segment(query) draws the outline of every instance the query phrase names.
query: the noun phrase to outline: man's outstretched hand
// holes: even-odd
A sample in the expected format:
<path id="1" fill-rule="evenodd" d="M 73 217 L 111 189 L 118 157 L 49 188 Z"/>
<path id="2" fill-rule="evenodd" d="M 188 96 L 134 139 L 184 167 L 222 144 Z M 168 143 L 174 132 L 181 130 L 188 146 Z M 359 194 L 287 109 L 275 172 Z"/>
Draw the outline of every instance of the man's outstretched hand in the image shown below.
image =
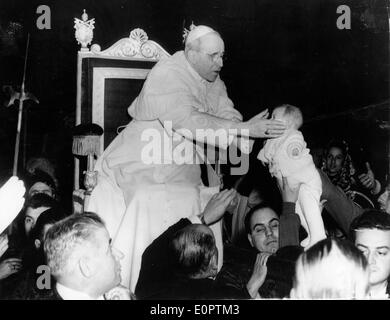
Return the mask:
<path id="1" fill-rule="evenodd" d="M 267 109 L 245 122 L 243 122 L 239 125 L 244 129 L 249 129 L 249 133 L 250 137 L 255 138 L 275 138 L 280 136 L 284 133 L 286 129 L 286 125 L 282 121 L 276 120 L 268 119 L 269 114 Z"/>

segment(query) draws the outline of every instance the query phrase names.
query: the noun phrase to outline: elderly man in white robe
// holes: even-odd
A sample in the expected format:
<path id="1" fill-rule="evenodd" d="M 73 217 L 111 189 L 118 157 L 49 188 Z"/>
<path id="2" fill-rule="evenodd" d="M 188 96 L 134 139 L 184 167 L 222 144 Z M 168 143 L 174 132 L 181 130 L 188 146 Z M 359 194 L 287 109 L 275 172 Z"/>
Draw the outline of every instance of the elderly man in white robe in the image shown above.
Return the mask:
<path id="1" fill-rule="evenodd" d="M 161 59 L 150 72 L 139 95 L 127 109 L 133 119 L 128 125 L 113 141 L 98 160 L 95 167 L 98 172 L 98 183 L 92 194 L 87 210 L 95 212 L 103 218 L 116 247 L 124 253 L 122 264 L 122 284 L 134 290 L 139 275 L 142 253 L 150 243 L 170 226 L 182 218 L 201 213 L 212 194 L 219 191 L 218 187 L 207 196 L 202 195 L 202 183 L 199 163 L 202 156 L 200 145 L 204 143 L 226 150 L 230 144 L 234 143 L 244 152 L 250 153 L 249 138 L 271 138 L 283 134 L 285 127 L 283 123 L 268 119 L 268 111 L 263 111 L 245 123 L 227 95 L 226 88 L 219 76 L 223 64 L 224 42 L 216 31 L 206 26 L 194 26 L 185 38 L 185 50 L 177 52 L 170 57 Z M 217 226 L 215 230 L 220 257 L 222 257 L 221 238 Z M 218 132 L 218 139 L 210 139 L 210 132 Z"/>

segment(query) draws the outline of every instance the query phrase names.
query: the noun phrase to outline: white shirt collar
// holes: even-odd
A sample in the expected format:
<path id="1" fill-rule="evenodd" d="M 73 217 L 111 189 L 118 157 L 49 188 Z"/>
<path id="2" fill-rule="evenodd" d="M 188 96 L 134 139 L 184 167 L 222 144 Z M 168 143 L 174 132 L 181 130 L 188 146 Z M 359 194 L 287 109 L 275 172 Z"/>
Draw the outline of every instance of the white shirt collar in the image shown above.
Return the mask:
<path id="1" fill-rule="evenodd" d="M 370 299 L 389 299 L 389 296 L 386 291 L 387 291 L 387 285 L 385 286 L 383 286 L 377 293 L 373 294 L 370 291 L 369 295 Z"/>
<path id="2" fill-rule="evenodd" d="M 100 298 L 95 299 L 91 297 L 87 294 L 67 287 L 57 282 L 56 285 L 56 289 L 61 298 L 65 300 L 104 300 L 103 296 L 98 297 Z"/>

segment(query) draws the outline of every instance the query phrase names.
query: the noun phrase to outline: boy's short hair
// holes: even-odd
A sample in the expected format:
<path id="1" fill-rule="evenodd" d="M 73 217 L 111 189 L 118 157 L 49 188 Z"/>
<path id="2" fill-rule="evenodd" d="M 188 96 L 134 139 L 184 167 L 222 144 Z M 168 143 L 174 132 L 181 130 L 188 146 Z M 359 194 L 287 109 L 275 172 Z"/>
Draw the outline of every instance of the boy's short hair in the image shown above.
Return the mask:
<path id="1" fill-rule="evenodd" d="M 355 240 L 355 235 L 357 230 L 366 229 L 376 229 L 386 231 L 390 231 L 390 215 L 384 211 L 376 209 L 367 209 L 360 215 L 353 220 L 350 226 L 350 236 L 353 241 Z"/>

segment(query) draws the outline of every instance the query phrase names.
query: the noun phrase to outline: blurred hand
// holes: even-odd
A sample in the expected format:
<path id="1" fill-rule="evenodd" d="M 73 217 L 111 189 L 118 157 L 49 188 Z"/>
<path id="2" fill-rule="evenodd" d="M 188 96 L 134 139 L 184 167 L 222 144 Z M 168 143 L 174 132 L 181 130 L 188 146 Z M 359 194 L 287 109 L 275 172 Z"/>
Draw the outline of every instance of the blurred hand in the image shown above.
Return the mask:
<path id="1" fill-rule="evenodd" d="M 24 196 L 26 189 L 25 189 L 23 181 L 19 180 L 17 176 L 12 176 L 0 189 L 0 233 L 7 228 L 9 224 L 13 221 L 22 208 L 25 200 L 23 196 Z"/>
<path id="2" fill-rule="evenodd" d="M 106 300 L 132 300 L 132 295 L 129 289 L 121 285 L 112 289 L 106 293 L 105 293 L 104 297 L 105 295 Z"/>
<path id="3" fill-rule="evenodd" d="M 282 177 L 281 179 L 277 178 L 278 186 L 282 196 L 283 202 L 291 202 L 295 203 L 298 199 L 300 185 L 293 186 L 289 185 L 288 181 L 286 177 Z"/>
<path id="4" fill-rule="evenodd" d="M 247 285 L 247 289 L 252 298 L 256 297 L 258 293 L 258 291 L 263 284 L 265 280 L 267 273 L 267 268 L 266 264 L 268 259 L 271 254 L 272 253 L 260 252 L 262 253 L 258 253 L 254 266 L 253 272 L 251 277 Z"/>
<path id="5" fill-rule="evenodd" d="M 390 194 L 389 190 L 387 190 L 381 194 L 378 198 L 377 203 L 378 201 L 381 210 L 385 211 L 390 214 Z"/>
<path id="6" fill-rule="evenodd" d="M 237 195 L 237 191 L 234 189 L 227 190 L 227 189 L 213 195 L 207 204 L 203 212 L 204 221 L 205 221 L 207 225 L 213 224 L 215 222 L 221 219 L 230 204 L 235 198 Z"/>
<path id="7" fill-rule="evenodd" d="M 363 174 L 360 174 L 358 177 L 360 181 L 361 184 L 366 188 L 371 190 L 371 189 L 375 188 L 375 177 L 373 172 L 368 162 L 366 162 L 367 173 Z"/>
<path id="8" fill-rule="evenodd" d="M 240 151 L 246 154 L 250 154 L 253 148 L 253 146 L 255 141 L 254 140 L 247 137 L 239 137 L 235 136 L 232 142 L 232 144 L 236 145 L 238 149 L 242 150 Z"/>
<path id="9" fill-rule="evenodd" d="M 0 258 L 3 255 L 8 248 L 8 236 L 6 235 L 0 237 Z"/>
<path id="10" fill-rule="evenodd" d="M 249 129 L 249 135 L 254 138 L 275 138 L 280 136 L 284 133 L 286 129 L 286 125 L 282 121 L 276 120 L 267 119 L 269 115 L 268 108 L 246 122 L 241 123 L 243 124 L 242 128 L 246 128 Z"/>
<path id="11" fill-rule="evenodd" d="M 4 279 L 15 273 L 19 272 L 20 271 L 22 266 L 21 259 L 17 258 L 10 258 L 5 260 L 0 263 L 0 280 Z"/>

